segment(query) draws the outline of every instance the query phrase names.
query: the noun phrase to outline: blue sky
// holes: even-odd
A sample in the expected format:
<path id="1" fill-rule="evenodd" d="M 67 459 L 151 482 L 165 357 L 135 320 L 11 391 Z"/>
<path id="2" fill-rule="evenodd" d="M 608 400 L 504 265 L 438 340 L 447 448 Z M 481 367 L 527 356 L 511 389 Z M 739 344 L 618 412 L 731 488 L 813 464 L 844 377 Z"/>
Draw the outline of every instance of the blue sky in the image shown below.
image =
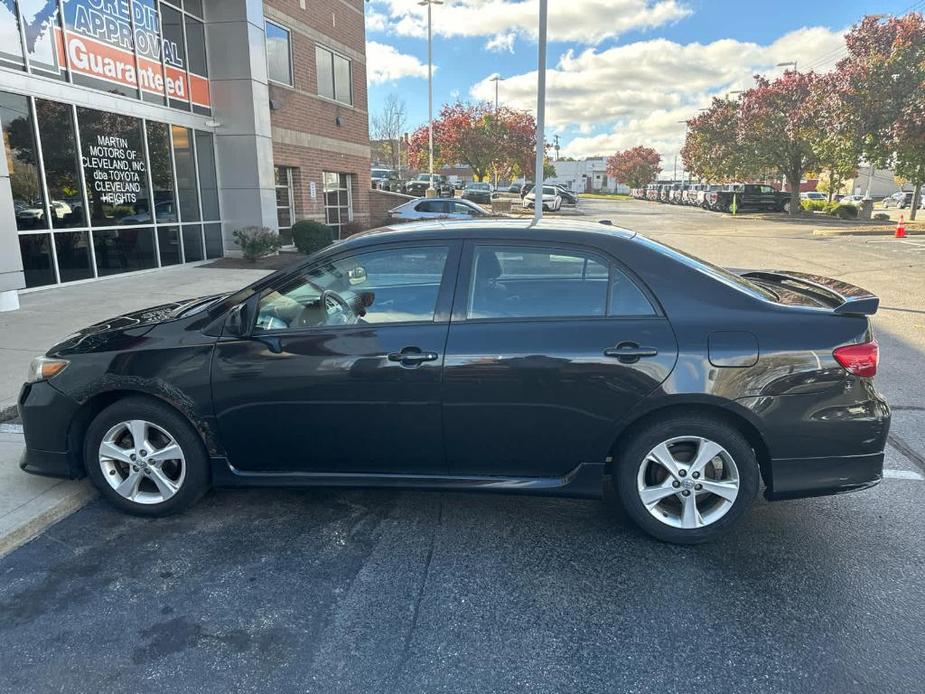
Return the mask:
<path id="1" fill-rule="evenodd" d="M 797 60 L 800 68 L 828 69 L 844 54 L 843 31 L 867 13 L 901 13 L 913 6 L 925 10 L 925 1 L 904 0 L 817 2 L 781 0 L 550 0 L 549 40 L 547 62 L 547 141 L 558 133 L 564 154 L 579 156 L 605 154 L 637 144 L 655 145 L 668 165 L 683 141 L 684 125 L 677 122 L 692 116 L 715 95 L 748 87 L 754 73 L 778 74 L 777 62 Z M 536 0 L 447 0 L 445 5 L 434 7 L 434 106 L 457 99 L 494 98 L 494 85 L 486 80 L 500 73 L 500 102 L 533 110 L 536 102 Z M 386 96 L 397 93 L 406 103 L 409 130 L 426 121 L 427 107 L 425 10 L 413 0 L 371 0 L 367 5 L 367 42 L 370 115 L 378 113 Z"/>

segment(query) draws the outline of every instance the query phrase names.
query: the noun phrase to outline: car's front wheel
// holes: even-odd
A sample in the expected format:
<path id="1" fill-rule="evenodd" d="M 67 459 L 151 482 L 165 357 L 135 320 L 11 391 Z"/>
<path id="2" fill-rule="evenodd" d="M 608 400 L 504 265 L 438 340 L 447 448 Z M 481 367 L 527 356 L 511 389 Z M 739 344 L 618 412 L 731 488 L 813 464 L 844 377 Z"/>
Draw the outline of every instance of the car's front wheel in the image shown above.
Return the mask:
<path id="1" fill-rule="evenodd" d="M 131 397 L 116 402 L 99 413 L 87 429 L 84 445 L 84 461 L 89 477 L 107 500 L 122 511 L 144 516 L 162 516 L 184 510 L 193 504 L 209 488 L 209 461 L 200 437 L 185 417 L 165 404 L 144 398 Z"/>
<path id="2" fill-rule="evenodd" d="M 760 474 L 755 454 L 745 437 L 736 429 L 722 420 L 699 416 L 680 416 L 656 423 L 639 432 L 620 453 L 615 465 L 614 476 L 622 503 L 630 517 L 643 530 L 661 540 L 685 544 L 695 544 L 711 540 L 723 534 L 750 508 L 758 491 Z"/>

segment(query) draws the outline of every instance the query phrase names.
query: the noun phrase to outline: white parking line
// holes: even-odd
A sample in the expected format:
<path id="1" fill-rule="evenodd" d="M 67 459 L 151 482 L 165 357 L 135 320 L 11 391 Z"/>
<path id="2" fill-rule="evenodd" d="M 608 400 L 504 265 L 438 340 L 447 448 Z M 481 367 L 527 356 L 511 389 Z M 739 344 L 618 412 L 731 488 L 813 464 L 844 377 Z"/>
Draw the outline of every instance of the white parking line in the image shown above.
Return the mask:
<path id="1" fill-rule="evenodd" d="M 883 477 L 886 479 L 899 479 L 921 481 L 925 481 L 925 475 L 914 471 L 905 470 L 883 469 Z"/>

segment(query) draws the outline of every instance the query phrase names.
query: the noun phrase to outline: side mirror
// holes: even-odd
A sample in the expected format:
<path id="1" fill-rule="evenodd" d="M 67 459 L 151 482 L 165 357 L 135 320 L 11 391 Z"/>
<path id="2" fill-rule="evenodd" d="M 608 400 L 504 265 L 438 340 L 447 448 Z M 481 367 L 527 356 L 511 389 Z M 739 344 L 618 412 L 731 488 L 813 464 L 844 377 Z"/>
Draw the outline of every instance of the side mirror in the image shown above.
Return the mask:
<path id="1" fill-rule="evenodd" d="M 225 333 L 234 337 L 245 337 L 249 332 L 248 309 L 246 302 L 232 308 L 227 317 L 225 323 Z"/>

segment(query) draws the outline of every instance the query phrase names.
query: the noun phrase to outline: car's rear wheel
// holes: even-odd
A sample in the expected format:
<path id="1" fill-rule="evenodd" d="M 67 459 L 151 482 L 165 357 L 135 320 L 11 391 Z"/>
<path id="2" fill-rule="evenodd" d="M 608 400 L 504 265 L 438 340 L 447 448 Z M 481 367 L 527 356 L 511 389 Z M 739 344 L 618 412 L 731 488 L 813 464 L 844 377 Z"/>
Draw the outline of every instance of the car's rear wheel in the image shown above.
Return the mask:
<path id="1" fill-rule="evenodd" d="M 184 417 L 168 406 L 149 399 L 133 397 L 118 401 L 105 409 L 93 420 L 87 431 L 84 444 L 84 460 L 89 477 L 107 500 L 122 511 L 144 516 L 161 516 L 184 510 L 194 503 L 209 487 L 208 458 L 199 435 Z"/>
<path id="2" fill-rule="evenodd" d="M 638 433 L 621 452 L 613 473 L 621 500 L 628 514 L 639 527 L 656 538 L 669 542 L 692 544 L 708 541 L 725 533 L 751 506 L 758 491 L 760 474 L 755 454 L 745 437 L 736 429 L 722 420 L 699 416 L 671 418 L 648 427 Z"/>

